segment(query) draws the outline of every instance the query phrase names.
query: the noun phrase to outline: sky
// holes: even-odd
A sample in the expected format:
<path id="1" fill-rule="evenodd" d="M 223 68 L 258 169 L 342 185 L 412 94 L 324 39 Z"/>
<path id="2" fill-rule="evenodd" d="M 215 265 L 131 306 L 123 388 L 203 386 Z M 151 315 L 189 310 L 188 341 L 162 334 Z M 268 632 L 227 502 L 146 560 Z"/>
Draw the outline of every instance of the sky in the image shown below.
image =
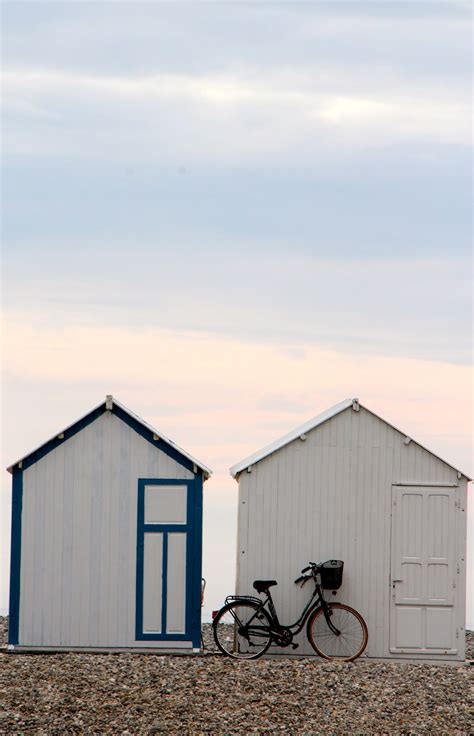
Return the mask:
<path id="1" fill-rule="evenodd" d="M 110 393 L 215 471 L 205 487 L 204 573 L 208 580 L 205 614 L 219 606 L 235 582 L 236 485 L 227 468 L 340 400 L 353 396 L 468 475 L 474 475 L 472 445 L 471 4 L 463 1 L 419 2 L 70 2 L 2 2 L 2 437 L 3 468 L 78 418 Z M 2 472 L 0 610 L 7 607 L 11 476 Z M 474 504 L 470 502 L 470 578 L 474 577 Z M 471 581 L 469 624 L 474 628 Z"/>

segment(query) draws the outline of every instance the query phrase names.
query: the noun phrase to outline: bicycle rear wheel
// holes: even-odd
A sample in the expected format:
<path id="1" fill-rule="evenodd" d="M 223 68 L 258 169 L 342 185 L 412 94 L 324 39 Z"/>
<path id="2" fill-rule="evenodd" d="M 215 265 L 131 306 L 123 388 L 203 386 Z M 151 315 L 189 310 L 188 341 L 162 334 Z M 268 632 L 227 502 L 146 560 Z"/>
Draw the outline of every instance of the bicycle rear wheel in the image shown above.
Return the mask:
<path id="1" fill-rule="evenodd" d="M 351 661 L 363 654 L 368 642 L 368 629 L 363 617 L 355 610 L 344 604 L 336 603 L 330 603 L 328 606 L 331 623 L 340 633 L 336 634 L 329 627 L 322 607 L 318 608 L 309 619 L 307 627 L 307 637 L 314 650 L 322 657 L 329 660 L 336 659 L 342 661 Z"/>
<path id="2" fill-rule="evenodd" d="M 271 621 L 266 611 L 260 608 L 257 604 L 250 601 L 236 600 L 224 606 L 218 613 L 213 622 L 214 639 L 219 649 L 227 656 L 240 659 L 255 659 L 263 655 L 271 645 L 272 639 L 270 632 L 271 628 Z"/>

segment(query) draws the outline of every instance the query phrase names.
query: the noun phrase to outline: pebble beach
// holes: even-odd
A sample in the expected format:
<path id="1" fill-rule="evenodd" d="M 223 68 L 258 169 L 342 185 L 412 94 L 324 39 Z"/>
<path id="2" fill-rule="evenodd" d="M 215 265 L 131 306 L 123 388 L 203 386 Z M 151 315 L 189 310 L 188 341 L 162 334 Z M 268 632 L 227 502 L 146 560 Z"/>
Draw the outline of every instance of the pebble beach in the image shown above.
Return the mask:
<path id="1" fill-rule="evenodd" d="M 348 664 L 326 663 L 317 658 L 287 659 L 268 658 L 245 662 L 225 658 L 211 649 L 210 625 L 204 625 L 206 652 L 199 656 L 173 656 L 126 654 L 84 654 L 80 653 L 11 655 L 3 648 L 0 653 L 0 733 L 57 734 L 236 734 L 251 733 L 324 734 L 364 733 L 375 734 L 468 734 L 474 732 L 474 666 L 435 666 L 424 664 L 399 664 L 361 660 Z M 6 643 L 7 618 L 0 619 L 0 644 Z M 468 657 L 474 657 L 474 637 L 471 631 L 468 635 Z"/>

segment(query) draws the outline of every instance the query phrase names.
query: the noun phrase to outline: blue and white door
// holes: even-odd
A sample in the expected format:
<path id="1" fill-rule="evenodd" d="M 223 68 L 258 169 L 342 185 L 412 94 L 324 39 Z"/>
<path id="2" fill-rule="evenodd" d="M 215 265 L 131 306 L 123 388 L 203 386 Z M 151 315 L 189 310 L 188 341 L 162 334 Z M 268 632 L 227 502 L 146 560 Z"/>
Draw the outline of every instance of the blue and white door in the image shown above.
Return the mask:
<path id="1" fill-rule="evenodd" d="M 199 646 L 200 615 L 201 547 L 201 515 L 202 483 L 200 478 L 194 480 L 138 479 L 136 614 L 136 639 L 155 641 L 193 641 L 195 646 Z"/>

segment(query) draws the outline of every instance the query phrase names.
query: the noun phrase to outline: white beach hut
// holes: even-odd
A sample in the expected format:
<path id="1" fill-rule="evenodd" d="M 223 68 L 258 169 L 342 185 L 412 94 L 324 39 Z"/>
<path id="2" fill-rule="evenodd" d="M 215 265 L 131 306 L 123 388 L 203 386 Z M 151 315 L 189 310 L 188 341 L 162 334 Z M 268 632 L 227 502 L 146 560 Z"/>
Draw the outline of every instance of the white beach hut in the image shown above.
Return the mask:
<path id="1" fill-rule="evenodd" d="M 202 520 L 202 485 L 211 473 L 209 469 L 109 395 L 98 407 L 8 468 L 13 477 L 9 644 L 11 650 L 103 649 L 143 649 L 192 650 L 200 647 L 200 615 Z"/>
<path id="2" fill-rule="evenodd" d="M 336 598 L 361 611 L 369 627 L 369 644 L 364 656 L 370 657 L 446 661 L 463 660 L 465 655 L 466 553 L 466 510 L 468 477 L 353 399 L 347 399 L 232 467 L 230 472 L 239 484 L 237 568 L 237 594 L 253 593 L 252 583 L 255 578 L 277 579 L 279 585 L 271 590 L 283 624 L 295 622 L 309 593 L 292 582 L 308 561 L 345 560 L 344 579 Z M 302 633 L 298 653 L 313 654 Z M 292 650 L 280 649 L 275 652 L 288 655 Z"/>

